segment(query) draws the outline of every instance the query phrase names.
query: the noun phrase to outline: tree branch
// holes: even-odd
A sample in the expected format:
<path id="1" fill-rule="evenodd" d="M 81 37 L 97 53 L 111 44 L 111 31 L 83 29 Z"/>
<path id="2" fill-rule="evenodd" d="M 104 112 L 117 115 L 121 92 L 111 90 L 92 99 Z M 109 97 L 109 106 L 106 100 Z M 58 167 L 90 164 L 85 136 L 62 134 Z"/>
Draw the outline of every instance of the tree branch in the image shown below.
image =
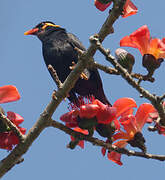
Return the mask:
<path id="1" fill-rule="evenodd" d="M 119 71 L 117 69 L 113 68 L 100 64 L 95 61 L 95 62 L 90 65 L 101 70 L 108 74 L 115 75 L 120 75 Z M 139 80 L 148 81 L 153 82 L 156 80 L 152 77 L 148 78 L 146 78 L 146 75 L 143 75 L 135 73 L 131 73 L 130 75 L 132 75 L 130 76 Z M 165 95 L 162 97 L 165 98 Z"/>
<path id="2" fill-rule="evenodd" d="M 126 69 L 121 66 L 117 61 L 109 52 L 109 50 L 106 50 L 102 45 L 97 36 L 91 36 L 90 39 L 91 43 L 95 45 L 101 53 L 105 56 L 107 61 L 108 61 L 119 71 L 121 75 L 128 83 L 129 84 L 134 88 L 141 94 L 150 101 L 155 108 L 158 112 L 160 117 L 160 124 L 164 126 L 165 124 L 165 114 L 163 106 L 161 102 L 160 101 L 160 97 L 152 94 L 148 91 L 141 87 L 138 82 L 135 81 L 131 76 Z"/>
<path id="3" fill-rule="evenodd" d="M 96 62 L 95 61 L 92 65 L 96 68 L 97 68 L 109 74 L 116 75 L 120 75 L 118 71 L 118 70 L 115 69 L 107 66 L 105 66 Z"/>
<path id="4" fill-rule="evenodd" d="M 145 158 L 149 159 L 153 159 L 161 161 L 165 161 L 165 155 L 156 155 L 142 152 L 138 152 L 130 150 L 128 150 L 124 148 L 119 148 L 115 146 L 98 139 L 75 131 L 69 128 L 61 123 L 52 120 L 51 124 L 50 125 L 55 128 L 59 129 L 67 134 L 68 134 L 80 140 L 84 140 L 89 142 L 93 144 L 98 146 L 103 147 L 111 151 L 114 151 L 119 153 L 124 154 L 128 156 L 133 156 Z"/>

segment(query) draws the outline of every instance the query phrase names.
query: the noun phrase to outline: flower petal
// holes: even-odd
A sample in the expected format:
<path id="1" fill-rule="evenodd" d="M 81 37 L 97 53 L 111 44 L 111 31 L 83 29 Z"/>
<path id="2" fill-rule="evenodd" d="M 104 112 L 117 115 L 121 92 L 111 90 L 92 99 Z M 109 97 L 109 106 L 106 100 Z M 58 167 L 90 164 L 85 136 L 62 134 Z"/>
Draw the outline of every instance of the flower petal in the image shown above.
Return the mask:
<path id="1" fill-rule="evenodd" d="M 120 124 L 118 120 L 118 119 L 115 118 L 113 121 L 115 125 L 115 129 L 117 129 L 114 131 L 118 132 L 120 129 Z"/>
<path id="2" fill-rule="evenodd" d="M 16 87 L 12 85 L 8 85 L 0 87 L 0 103 L 5 103 L 15 101 L 20 99 L 20 95 Z"/>
<path id="3" fill-rule="evenodd" d="M 8 132 L 0 133 L 0 148 L 8 150 L 12 150 L 14 145 L 18 144 L 19 142 L 18 138 L 17 137 L 14 133 L 10 131 L 11 132 Z"/>
<path id="4" fill-rule="evenodd" d="M 132 15 L 136 14 L 138 10 L 136 6 L 129 0 L 127 0 L 123 10 L 124 10 L 122 17 L 124 18 Z"/>
<path id="5" fill-rule="evenodd" d="M 27 133 L 26 132 L 26 128 L 19 127 L 20 132 L 23 134 Z"/>
<path id="6" fill-rule="evenodd" d="M 106 149 L 102 147 L 101 152 L 104 157 L 106 153 Z"/>
<path id="7" fill-rule="evenodd" d="M 137 48 L 139 47 L 135 44 L 134 43 L 131 38 L 130 36 L 126 36 L 124 37 L 120 40 L 120 44 L 121 48 L 123 46 L 130 47 Z"/>
<path id="8" fill-rule="evenodd" d="M 136 125 L 139 131 L 141 131 L 142 128 L 146 122 L 148 118 L 150 113 L 154 113 L 155 112 L 155 108 L 153 107 L 154 106 L 148 103 L 143 103 L 145 104 L 140 105 L 137 111 L 135 116 L 136 118 Z"/>
<path id="9" fill-rule="evenodd" d="M 150 46 L 148 52 L 148 54 L 152 54 L 156 59 L 161 58 L 165 58 L 165 45 L 160 39 L 154 38 L 155 39 L 151 39 L 150 42 Z"/>
<path id="10" fill-rule="evenodd" d="M 134 115 L 126 115 L 128 116 L 124 116 L 119 120 L 121 124 L 124 128 L 129 137 L 128 138 L 129 140 L 133 138 L 137 131 L 136 120 Z"/>
<path id="11" fill-rule="evenodd" d="M 73 129 L 75 130 L 73 131 L 79 132 L 85 135 L 88 135 L 88 130 L 86 130 L 82 129 L 78 127 Z"/>
<path id="12" fill-rule="evenodd" d="M 88 135 L 88 131 L 86 130 L 84 130 L 78 127 L 74 128 L 74 131 L 82 133 L 86 135 Z M 78 146 L 80 146 L 83 150 L 84 146 L 84 140 L 80 140 L 82 141 L 79 141 Z M 76 139 L 72 136 L 71 135 L 71 140 L 74 141 Z"/>
<path id="13" fill-rule="evenodd" d="M 113 151 L 109 153 L 108 154 L 108 159 L 121 166 L 122 165 L 124 164 L 121 162 L 121 154 Z"/>
<path id="14" fill-rule="evenodd" d="M 165 137 L 165 127 L 164 126 L 160 126 L 160 124 L 156 123 L 156 126 L 158 130 L 158 133 L 164 135 Z"/>
<path id="15" fill-rule="evenodd" d="M 114 107 L 112 107 L 108 105 L 103 104 L 102 102 L 96 99 L 96 100 L 93 101 L 93 104 L 95 104 L 99 106 L 99 110 L 96 115 L 97 118 L 99 123 L 106 124 L 110 123 L 116 116 L 116 108 Z"/>
<path id="16" fill-rule="evenodd" d="M 89 119 L 94 117 L 94 115 L 95 117 L 100 108 L 98 105 L 94 104 L 88 104 L 80 106 L 80 110 L 79 114 L 80 118 L 83 118 L 84 117 Z"/>
<path id="17" fill-rule="evenodd" d="M 124 164 L 121 162 L 121 154 L 113 151 L 109 153 L 108 154 L 108 159 L 112 161 L 121 166 L 122 165 Z M 119 141 L 113 144 L 114 145 L 120 148 L 124 148 L 127 144 L 128 143 L 124 140 L 120 140 L 122 141 Z"/>
<path id="18" fill-rule="evenodd" d="M 7 114 L 7 118 L 11 120 L 14 124 L 18 126 L 20 124 L 24 121 L 24 118 L 18 114 L 10 111 L 8 111 Z"/>
<path id="19" fill-rule="evenodd" d="M 64 114 L 60 117 L 60 120 L 67 123 L 72 123 L 70 122 L 74 123 L 72 122 L 77 122 L 77 116 L 75 116 L 76 112 L 76 110 L 73 110 L 69 112 Z"/>
<path id="20" fill-rule="evenodd" d="M 137 107 L 136 102 L 133 100 L 135 99 L 129 98 L 124 97 L 126 98 L 121 98 L 116 101 L 115 102 L 113 105 L 113 107 L 117 108 L 117 113 L 116 117 L 119 117 L 120 116 L 127 111 L 135 107 Z"/>
<path id="21" fill-rule="evenodd" d="M 96 8 L 100 10 L 100 11 L 104 11 L 106 8 L 110 6 L 111 2 L 110 2 L 106 4 L 104 4 L 100 2 L 97 0 L 95 0 L 94 5 L 95 3 Z"/>
<path id="22" fill-rule="evenodd" d="M 129 135 L 126 133 L 122 131 L 113 135 L 113 140 L 115 141 L 119 139 L 127 139 L 128 140 L 129 139 Z"/>
<path id="23" fill-rule="evenodd" d="M 125 46 L 129 47 L 138 48 L 142 55 L 143 55 L 148 53 L 148 49 L 150 40 L 150 33 L 148 28 L 147 25 L 145 25 L 141 27 L 134 32 L 129 36 L 127 36 L 120 40 L 120 46 Z"/>
<path id="24" fill-rule="evenodd" d="M 107 124 L 108 124 L 114 120 L 116 116 L 116 114 L 117 112 L 115 107 L 111 107 L 107 105 L 106 104 L 106 108 L 104 110 L 100 110 L 97 114 L 96 116 L 98 121 L 98 123 Z"/>
<path id="25" fill-rule="evenodd" d="M 154 121 L 152 120 L 157 120 L 157 119 L 159 116 L 158 112 L 155 110 L 155 112 L 149 113 L 149 117 L 147 118 L 146 123 L 152 123 Z"/>
<path id="26" fill-rule="evenodd" d="M 158 42 L 158 47 L 160 50 L 159 58 L 165 58 L 165 38 L 164 38 Z"/>

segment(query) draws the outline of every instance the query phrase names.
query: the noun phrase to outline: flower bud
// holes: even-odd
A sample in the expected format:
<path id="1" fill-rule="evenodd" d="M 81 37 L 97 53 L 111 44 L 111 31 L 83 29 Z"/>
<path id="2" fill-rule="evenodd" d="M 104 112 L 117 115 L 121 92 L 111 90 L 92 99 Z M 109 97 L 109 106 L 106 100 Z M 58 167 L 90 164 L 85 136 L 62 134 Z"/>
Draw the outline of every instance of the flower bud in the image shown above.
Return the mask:
<path id="1" fill-rule="evenodd" d="M 116 130 L 115 125 L 113 121 L 111 123 L 107 124 L 100 124 L 100 123 L 96 126 L 96 130 L 99 134 L 100 136 L 104 137 L 111 138 L 114 133 L 115 133 L 115 128 Z"/>
<path id="2" fill-rule="evenodd" d="M 96 126 L 97 122 L 97 121 L 96 117 L 90 118 L 91 119 L 85 118 L 80 118 L 79 116 L 77 117 L 78 127 L 82 129 L 87 129 L 88 130 Z"/>
<path id="3" fill-rule="evenodd" d="M 94 5 L 95 3 L 96 8 L 100 10 L 100 11 L 104 11 L 111 3 L 111 0 L 95 0 Z"/>
<path id="4" fill-rule="evenodd" d="M 132 70 L 133 66 L 135 62 L 134 56 L 125 50 L 121 48 L 117 48 L 119 49 L 116 49 L 115 53 L 116 59 L 117 59 L 119 64 L 123 67 L 128 70 L 129 74 Z"/>
<path id="5" fill-rule="evenodd" d="M 160 67 L 161 63 L 163 62 L 163 58 L 156 59 L 153 55 L 149 54 L 144 54 L 143 56 L 142 63 L 143 67 L 145 67 L 148 71 L 149 73 L 153 73 L 156 69 Z"/>
<path id="6" fill-rule="evenodd" d="M 146 153 L 144 152 L 146 152 L 145 140 L 142 133 L 141 132 L 137 132 L 134 136 L 134 138 L 133 139 L 128 141 L 129 144 L 133 147 L 137 147 L 142 150 L 142 152 Z"/>

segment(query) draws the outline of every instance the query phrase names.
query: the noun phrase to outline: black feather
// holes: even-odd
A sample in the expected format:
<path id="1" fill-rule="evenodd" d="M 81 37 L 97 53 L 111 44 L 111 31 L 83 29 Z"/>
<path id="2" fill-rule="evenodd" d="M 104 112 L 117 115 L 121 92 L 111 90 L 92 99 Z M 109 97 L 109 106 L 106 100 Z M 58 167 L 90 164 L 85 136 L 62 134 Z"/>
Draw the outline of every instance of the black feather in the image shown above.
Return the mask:
<path id="1" fill-rule="evenodd" d="M 85 48 L 76 36 L 70 33 L 67 33 L 65 29 L 60 27 L 55 27 L 50 26 L 46 27 L 41 33 L 41 31 L 37 34 L 38 38 L 42 41 L 43 54 L 44 60 L 47 67 L 50 63 L 56 71 L 58 76 L 62 83 L 65 80 L 71 71 L 69 67 L 73 65 L 72 64 L 73 60 L 76 64 L 78 60 L 78 54 L 76 50 L 74 48 L 76 47 L 82 50 L 85 50 Z M 97 99 L 98 99 L 105 104 L 110 104 L 106 97 L 104 93 L 101 79 L 97 69 L 88 69 L 90 76 L 88 80 L 86 80 L 79 78 L 75 85 L 75 87 L 70 91 L 68 99 L 72 102 L 76 102 L 77 100 L 77 94 L 81 96 L 88 96 L 92 95 Z M 38 28 L 44 24 L 46 22 L 50 22 L 48 23 L 54 24 L 54 23 L 47 21 L 45 21 L 36 26 L 38 27 Z"/>

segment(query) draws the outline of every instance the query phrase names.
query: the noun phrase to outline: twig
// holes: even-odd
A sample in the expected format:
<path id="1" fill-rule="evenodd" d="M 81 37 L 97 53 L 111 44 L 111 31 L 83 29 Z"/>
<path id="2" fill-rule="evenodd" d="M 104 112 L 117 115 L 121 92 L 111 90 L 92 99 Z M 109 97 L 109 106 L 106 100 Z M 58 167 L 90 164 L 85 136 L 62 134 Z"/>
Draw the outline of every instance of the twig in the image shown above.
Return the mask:
<path id="1" fill-rule="evenodd" d="M 52 65 L 49 64 L 48 67 L 48 69 L 50 72 L 58 88 L 61 88 L 62 86 L 62 84 L 57 74 L 55 69 L 54 69 Z"/>
<path id="2" fill-rule="evenodd" d="M 119 71 L 117 69 L 113 68 L 100 64 L 96 62 L 95 62 L 91 64 L 93 65 L 91 66 L 95 66 L 94 67 L 99 69 L 105 72 L 106 73 L 114 75 L 120 75 Z M 143 75 L 135 73 L 131 73 L 130 75 L 134 78 L 141 80 L 146 81 L 154 82 L 156 80 L 152 77 L 147 78 L 145 75 Z"/>
<path id="3" fill-rule="evenodd" d="M 118 70 L 115 69 L 107 66 L 105 66 L 96 62 L 95 61 L 92 65 L 96 68 L 97 68 L 109 74 L 120 75 L 118 71 Z"/>
<path id="4" fill-rule="evenodd" d="M 59 129 L 67 134 L 68 134 L 77 138 L 80 140 L 84 140 L 89 142 L 93 144 L 98 146 L 103 147 L 111 151 L 115 151 L 119 153 L 124 154 L 128 156 L 134 156 L 141 157 L 149 159 L 153 159 L 163 161 L 165 161 L 165 155 L 156 155 L 147 153 L 132 151 L 133 150 L 128 150 L 124 148 L 119 148 L 115 146 L 98 139 L 75 131 L 67 127 L 61 123 L 52 120 L 51 124 L 50 125 L 55 128 Z"/>
<path id="5" fill-rule="evenodd" d="M 135 73 L 131 73 L 131 76 L 134 78 L 145 81 L 153 82 L 156 80 L 152 77 L 148 77 L 148 76 Z"/>
<path id="6" fill-rule="evenodd" d="M 20 131 L 15 124 L 10 121 L 3 113 L 0 113 L 0 120 L 1 120 L 10 127 L 10 128 L 15 134 L 19 139 L 21 141 L 19 142 L 23 142 L 25 138 L 25 137 Z"/>

